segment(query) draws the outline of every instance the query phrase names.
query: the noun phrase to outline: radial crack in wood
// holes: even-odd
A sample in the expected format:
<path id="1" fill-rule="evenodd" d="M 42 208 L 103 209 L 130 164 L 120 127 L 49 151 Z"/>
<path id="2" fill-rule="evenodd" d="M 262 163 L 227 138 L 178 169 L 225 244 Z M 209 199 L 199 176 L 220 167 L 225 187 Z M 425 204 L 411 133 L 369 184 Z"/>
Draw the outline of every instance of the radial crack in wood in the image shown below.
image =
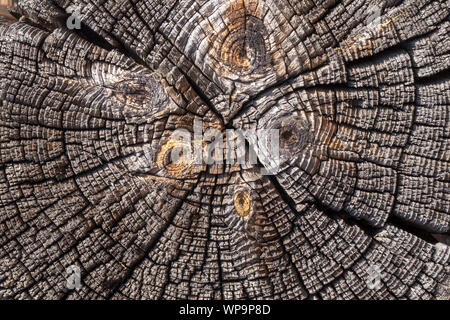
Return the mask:
<path id="1" fill-rule="evenodd" d="M 448 0 L 304 1 L 270 0 L 76 1 L 20 0 L 14 14 L 22 17 L 16 23 L 0 18 L 0 298 L 32 299 L 450 299 L 450 145 L 450 6 Z M 230 150 L 209 147 L 239 141 L 239 130 L 270 130 L 279 132 L 279 170 L 273 175 L 263 175 L 266 161 L 258 152 L 256 162 L 251 161 L 254 138 L 245 137 L 244 162 L 198 163 L 191 153 L 199 148 L 214 159 L 227 159 Z M 81 269 L 81 287 L 75 291 L 67 286 L 67 269 L 72 265 Z M 81 29 L 70 29 L 66 19 L 76 14 Z M 374 266 L 379 271 L 377 287 L 372 286 Z M 232 150 L 233 161 L 239 152 Z"/>

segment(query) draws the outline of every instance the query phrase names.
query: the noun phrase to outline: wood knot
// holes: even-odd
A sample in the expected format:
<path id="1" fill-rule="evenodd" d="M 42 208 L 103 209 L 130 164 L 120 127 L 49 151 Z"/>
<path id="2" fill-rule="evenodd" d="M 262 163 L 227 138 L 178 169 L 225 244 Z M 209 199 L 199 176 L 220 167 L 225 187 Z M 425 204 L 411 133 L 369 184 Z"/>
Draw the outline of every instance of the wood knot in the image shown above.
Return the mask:
<path id="1" fill-rule="evenodd" d="M 239 190 L 241 191 L 237 191 L 234 195 L 234 205 L 237 212 L 241 217 L 245 218 L 249 216 L 251 209 L 251 198 L 248 192 L 243 190 Z"/>
<path id="2" fill-rule="evenodd" d="M 243 76 L 255 73 L 263 73 L 265 67 L 269 65 L 268 50 L 268 33 L 263 21 L 259 16 L 258 11 L 254 4 L 248 4 L 243 1 L 237 1 L 229 5 L 225 13 L 225 18 L 227 27 L 223 33 L 218 36 L 214 47 L 218 50 L 217 54 L 221 61 L 225 66 L 229 74 L 237 76 Z"/>
<path id="3" fill-rule="evenodd" d="M 296 132 L 295 128 L 289 127 L 282 127 L 280 131 L 280 142 L 282 147 L 287 147 L 293 145 L 298 142 L 299 139 Z"/>
<path id="4" fill-rule="evenodd" d="M 182 177 L 191 174 L 193 170 L 193 159 L 190 152 L 186 152 L 183 150 L 189 149 L 190 151 L 190 147 L 183 141 L 177 141 L 170 138 L 161 148 L 157 156 L 157 165 L 161 168 L 165 168 L 170 175 L 176 177 Z"/>
<path id="5" fill-rule="evenodd" d="M 303 117 L 293 116 L 295 117 L 288 117 L 281 120 L 280 127 L 280 147 L 283 149 L 288 149 L 292 150 L 292 148 L 299 151 L 303 150 L 307 144 L 311 142 L 312 137 L 311 126 L 306 119 L 301 118 Z"/>

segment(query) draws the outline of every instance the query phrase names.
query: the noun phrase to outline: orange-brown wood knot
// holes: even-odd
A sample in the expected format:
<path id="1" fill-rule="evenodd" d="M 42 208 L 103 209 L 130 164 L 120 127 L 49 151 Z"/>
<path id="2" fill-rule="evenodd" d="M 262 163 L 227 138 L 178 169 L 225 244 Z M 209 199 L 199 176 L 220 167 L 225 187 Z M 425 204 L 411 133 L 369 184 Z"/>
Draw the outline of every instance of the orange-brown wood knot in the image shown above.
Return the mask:
<path id="1" fill-rule="evenodd" d="M 264 68 L 269 64 L 268 49 L 268 33 L 263 21 L 261 15 L 254 2 L 239 0 L 231 3 L 225 12 L 224 18 L 227 27 L 222 33 L 217 36 L 213 46 L 215 51 L 213 55 L 218 56 L 220 60 L 225 66 L 229 74 L 241 75 L 245 75 L 256 72 L 261 74 Z"/>
<path id="2" fill-rule="evenodd" d="M 245 218 L 249 216 L 251 209 L 251 198 L 248 192 L 243 190 L 239 190 L 241 191 L 237 191 L 234 195 L 234 205 L 237 212 L 241 217 Z"/>
<path id="3" fill-rule="evenodd" d="M 183 154 L 183 147 L 185 147 L 184 142 L 170 139 L 161 147 L 161 149 L 157 155 L 157 159 L 156 163 L 159 168 L 165 168 L 170 175 L 176 177 L 181 177 L 192 172 L 194 159 L 189 155 Z M 178 159 L 174 161 L 173 153 L 178 153 Z"/>

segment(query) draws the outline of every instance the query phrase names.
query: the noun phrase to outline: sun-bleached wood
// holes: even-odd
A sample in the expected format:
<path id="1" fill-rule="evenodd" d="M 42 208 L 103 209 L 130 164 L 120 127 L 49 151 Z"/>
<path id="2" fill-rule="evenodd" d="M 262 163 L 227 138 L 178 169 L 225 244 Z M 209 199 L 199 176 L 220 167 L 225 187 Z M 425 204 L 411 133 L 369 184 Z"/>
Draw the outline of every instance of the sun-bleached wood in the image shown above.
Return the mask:
<path id="1" fill-rule="evenodd" d="M 450 282 L 450 248 L 442 242 L 448 241 L 450 226 L 450 18 L 449 0 L 342 0 L 129 0 L 125 1 L 63 0 L 21 0 L 13 15 L 21 19 L 14 24 L 0 17 L 0 298 L 93 299 L 449 299 Z M 177 128 L 192 131 L 194 120 L 202 120 L 204 128 L 280 129 L 281 171 L 273 176 L 262 176 L 257 165 L 201 165 L 170 161 L 169 153 L 177 143 L 169 138 Z M 82 285 L 78 291 L 66 289 L 66 268 L 72 265 L 81 267 Z M 375 264 L 381 268 L 381 289 L 372 290 L 367 286 L 368 269 Z M 68 9 L 78 10 L 82 24 L 81 30 L 67 29 Z M 373 4 L 381 8 L 379 23 L 367 23 Z"/>

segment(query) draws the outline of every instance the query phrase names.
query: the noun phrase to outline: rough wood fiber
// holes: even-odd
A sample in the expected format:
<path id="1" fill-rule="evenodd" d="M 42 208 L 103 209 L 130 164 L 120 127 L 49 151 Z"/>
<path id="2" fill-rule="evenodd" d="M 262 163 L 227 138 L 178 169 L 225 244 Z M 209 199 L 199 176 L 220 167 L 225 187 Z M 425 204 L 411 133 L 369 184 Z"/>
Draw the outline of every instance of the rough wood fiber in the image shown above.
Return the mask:
<path id="1" fill-rule="evenodd" d="M 436 240 L 447 241 L 450 228 L 450 18 L 449 0 L 406 0 L 402 1 L 330 0 L 170 0 L 76 1 L 20 0 L 15 14 L 24 18 L 13 24 L 0 19 L 0 298 L 143 299 L 449 299 L 450 248 Z M 171 163 L 168 155 L 176 143 L 169 138 L 174 129 L 185 128 L 191 131 L 195 119 L 203 119 L 204 128 L 280 128 L 282 166 L 277 176 L 261 176 L 258 167 Z M 77 264 L 82 270 L 82 287 L 78 290 L 66 289 L 66 267 Z M 79 9 L 83 29 L 70 31 L 65 24 L 66 8 Z M 375 264 L 381 267 L 381 288 L 371 291 L 367 285 L 367 269 Z M 382 8 L 380 24 L 366 23 L 373 4 Z"/>

